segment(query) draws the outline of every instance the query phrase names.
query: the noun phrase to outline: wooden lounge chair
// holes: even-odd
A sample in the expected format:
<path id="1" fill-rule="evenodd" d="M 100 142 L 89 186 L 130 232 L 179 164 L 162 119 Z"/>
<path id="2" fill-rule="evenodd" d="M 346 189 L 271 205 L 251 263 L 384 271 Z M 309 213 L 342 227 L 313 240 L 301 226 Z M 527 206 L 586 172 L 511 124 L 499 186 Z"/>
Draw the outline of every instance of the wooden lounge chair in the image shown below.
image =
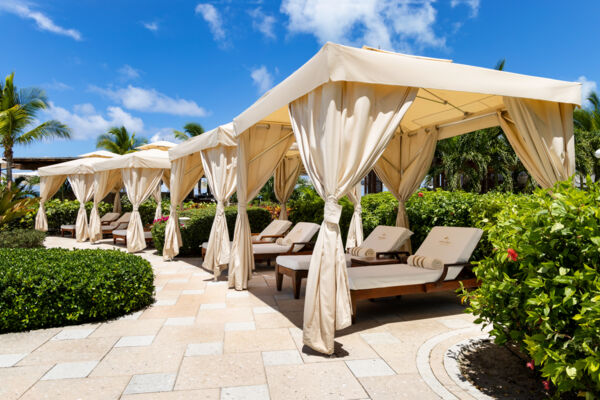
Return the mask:
<path id="1" fill-rule="evenodd" d="M 279 256 L 285 254 L 297 254 L 302 250 L 312 246 L 310 241 L 313 237 L 320 229 L 320 225 L 314 223 L 304 222 L 299 222 L 289 231 L 285 237 L 279 239 L 274 243 L 257 243 L 253 244 L 253 250 L 255 261 L 267 261 L 267 264 L 270 265 L 270 261 L 275 259 Z"/>
<path id="2" fill-rule="evenodd" d="M 60 229 L 61 231 L 61 236 L 64 237 L 66 233 L 69 233 L 71 237 L 75 237 L 76 226 L 73 224 L 64 224 L 66 225 L 61 225 Z"/>
<path id="3" fill-rule="evenodd" d="M 117 230 L 126 229 L 129 222 L 131 216 L 131 212 L 128 212 L 123 214 L 123 215 L 113 222 L 106 225 L 101 225 L 102 233 L 102 237 L 108 236 L 112 236 L 112 231 Z"/>
<path id="4" fill-rule="evenodd" d="M 481 237 L 483 231 L 476 228 L 450 227 L 434 227 L 414 255 L 440 260 L 442 264 L 439 269 L 430 269 L 409 265 L 405 263 L 399 264 L 377 265 L 348 269 L 348 276 L 353 312 L 353 317 L 356 317 L 357 300 L 396 296 L 408 294 L 425 293 L 455 290 L 460 287 L 461 281 L 465 288 L 476 288 L 479 284 L 472 272 L 469 260 Z"/>
<path id="5" fill-rule="evenodd" d="M 371 233 L 363 242 L 360 247 L 364 249 L 372 249 L 375 253 L 372 259 L 391 258 L 398 260 L 403 253 L 399 251 L 405 241 L 409 239 L 412 234 L 412 232 L 405 228 L 380 225 L 375 228 Z M 286 275 L 292 279 L 292 285 L 295 299 L 299 299 L 300 295 L 301 281 L 307 277 L 310 264 L 311 252 L 302 252 L 305 254 L 299 255 L 281 255 L 276 258 L 276 264 L 275 269 L 277 290 L 282 291 L 282 286 L 283 276 Z M 352 259 L 360 258 L 347 253 L 346 255 L 346 265 L 350 268 Z"/>
<path id="6" fill-rule="evenodd" d="M 272 243 L 278 238 L 284 237 L 289 228 L 292 224 L 292 222 L 285 220 L 273 220 L 268 226 L 259 233 L 252 233 L 252 243 Z M 202 257 L 204 258 L 206 251 L 208 247 L 208 242 L 204 242 L 202 245 L 201 252 Z"/>
<path id="7" fill-rule="evenodd" d="M 112 233 L 113 240 L 113 244 L 118 244 L 118 242 L 122 242 L 127 247 L 127 225 L 125 228 L 113 230 Z M 152 244 L 152 233 L 149 226 L 144 226 L 144 238 L 147 244 Z"/>
<path id="8" fill-rule="evenodd" d="M 101 225 L 108 225 L 115 221 L 119 219 L 121 215 L 120 213 L 110 212 L 109 212 L 105 214 L 100 218 Z"/>

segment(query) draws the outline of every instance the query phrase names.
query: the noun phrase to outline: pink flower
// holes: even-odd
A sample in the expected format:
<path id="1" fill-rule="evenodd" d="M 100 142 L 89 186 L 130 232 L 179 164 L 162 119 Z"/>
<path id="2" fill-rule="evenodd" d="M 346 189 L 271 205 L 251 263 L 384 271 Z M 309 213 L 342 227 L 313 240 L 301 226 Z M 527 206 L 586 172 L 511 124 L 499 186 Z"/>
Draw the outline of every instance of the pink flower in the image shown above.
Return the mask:
<path id="1" fill-rule="evenodd" d="M 507 251 L 509 259 L 512 261 L 517 261 L 518 255 L 518 254 L 514 249 L 510 248 Z"/>
<path id="2" fill-rule="evenodd" d="M 544 389 L 544 390 L 549 391 L 550 389 L 550 384 L 548 380 L 543 380 L 542 382 Z"/>
<path id="3" fill-rule="evenodd" d="M 528 368 L 533 371 L 535 369 L 535 365 L 533 360 L 526 363 L 527 368 Z"/>
<path id="4" fill-rule="evenodd" d="M 421 192 L 419 192 L 418 195 L 418 197 L 422 197 L 425 195 Z"/>

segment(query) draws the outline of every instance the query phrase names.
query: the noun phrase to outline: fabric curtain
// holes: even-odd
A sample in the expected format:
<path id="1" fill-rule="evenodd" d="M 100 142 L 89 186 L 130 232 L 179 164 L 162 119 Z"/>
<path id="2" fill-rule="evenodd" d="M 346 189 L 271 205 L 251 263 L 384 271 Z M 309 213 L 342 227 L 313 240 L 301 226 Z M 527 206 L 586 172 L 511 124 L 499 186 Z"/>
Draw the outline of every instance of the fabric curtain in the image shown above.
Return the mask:
<path id="1" fill-rule="evenodd" d="M 132 205 L 132 212 L 126 235 L 127 245 L 127 251 L 132 253 L 140 251 L 146 248 L 143 225 L 139 211 L 140 204 L 148 198 L 159 183 L 163 173 L 163 169 L 137 168 L 123 168 L 122 173 L 123 181 L 127 195 Z"/>
<path id="2" fill-rule="evenodd" d="M 349 82 L 328 82 L 291 103 L 289 108 L 292 125 L 303 163 L 316 190 L 325 201 L 324 219 L 312 254 L 307 283 L 304 314 L 303 343 L 321 353 L 332 354 L 334 350 L 334 335 L 336 329 L 343 329 L 351 324 L 351 306 L 345 258 L 339 224 L 342 208 L 337 202 L 357 184 L 371 170 L 391 139 L 404 114 L 416 96 L 417 89 Z"/>
<path id="3" fill-rule="evenodd" d="M 156 188 L 153 192 L 152 195 L 154 199 L 157 204 L 155 211 L 154 220 L 158 220 L 158 219 L 162 218 L 162 182 L 159 182 L 159 183 Z"/>
<path id="4" fill-rule="evenodd" d="M 102 230 L 100 217 L 98 209 L 98 205 L 110 192 L 114 190 L 116 186 L 120 184 L 121 174 L 119 170 L 109 170 L 105 171 L 101 171 L 94 174 L 93 195 L 93 207 L 90 214 L 89 233 L 91 242 L 94 243 L 102 239 Z"/>
<path id="5" fill-rule="evenodd" d="M 291 131 L 277 124 L 257 124 L 243 132 L 238 138 L 237 175 L 237 186 L 238 210 L 229 265 L 228 278 L 229 286 L 239 290 L 246 289 L 249 278 L 254 267 L 254 259 L 251 238 L 251 231 L 246 210 L 247 202 L 254 198 L 266 182 L 273 174 L 276 167 L 294 141 L 294 136 Z"/>
<path id="6" fill-rule="evenodd" d="M 35 229 L 44 232 L 48 231 L 48 225 L 45 207 L 45 202 L 55 195 L 66 179 L 66 175 L 56 175 L 52 176 L 40 176 L 40 194 L 39 207 L 35 221 Z"/>
<path id="7" fill-rule="evenodd" d="M 520 160 L 535 180 L 544 188 L 552 187 L 556 182 L 568 179 L 575 173 L 575 148 L 573 130 L 573 111 L 574 105 L 521 98 L 503 97 L 508 116 L 500 112 L 498 114 L 500 125 Z"/>
<path id="8" fill-rule="evenodd" d="M 170 204 L 169 217 L 165 229 L 165 238 L 163 252 L 163 259 L 167 260 L 172 259 L 179 254 L 179 250 L 182 242 L 177 206 L 180 206 L 185 198 L 194 188 L 203 175 L 203 171 L 199 153 L 195 153 L 172 161 L 170 173 Z"/>
<path id="9" fill-rule="evenodd" d="M 89 230 L 87 213 L 84 204 L 92 198 L 94 186 L 94 174 L 75 174 L 68 176 L 68 179 L 76 198 L 79 202 L 79 207 L 75 227 L 75 235 L 77 242 L 83 242 L 89 238 Z"/>
<path id="10" fill-rule="evenodd" d="M 122 211 L 122 207 L 120 194 L 122 186 L 122 182 L 121 184 L 119 184 L 115 191 L 115 196 L 113 202 L 113 212 L 117 213 L 121 213 Z"/>
<path id="11" fill-rule="evenodd" d="M 348 231 L 346 243 L 346 249 L 360 246 L 362 243 L 364 238 L 363 233 L 362 214 L 361 199 L 361 186 L 358 182 L 347 194 L 348 199 L 353 203 L 354 209 L 351 219 Z"/>
<path id="12" fill-rule="evenodd" d="M 428 131 L 420 130 L 410 135 L 401 132 L 396 135 L 389 144 L 374 168 L 377 175 L 398 201 L 398 209 L 396 221 L 396 226 L 410 229 L 408 217 L 406 210 L 405 203 L 420 186 L 428 171 L 434 156 L 439 134 L 437 128 Z M 408 239 L 402 247 L 403 251 L 411 251 L 411 244 Z"/>
<path id="13" fill-rule="evenodd" d="M 277 199 L 281 205 L 281 209 L 279 219 L 284 220 L 288 219 L 286 204 L 290 197 L 294 189 L 301 171 L 301 159 L 299 154 L 295 155 L 285 156 L 277 167 L 274 176 L 274 192 Z"/>
<path id="14" fill-rule="evenodd" d="M 209 237 L 208 244 L 202 266 L 207 269 L 213 271 L 215 279 L 219 276 L 222 269 L 229 264 L 231 248 L 228 229 L 225 214 L 225 205 L 236 190 L 237 184 L 237 148 L 230 146 L 220 146 L 202 150 L 202 162 L 207 180 L 208 184 L 217 203 L 215 217 L 211 229 Z"/>

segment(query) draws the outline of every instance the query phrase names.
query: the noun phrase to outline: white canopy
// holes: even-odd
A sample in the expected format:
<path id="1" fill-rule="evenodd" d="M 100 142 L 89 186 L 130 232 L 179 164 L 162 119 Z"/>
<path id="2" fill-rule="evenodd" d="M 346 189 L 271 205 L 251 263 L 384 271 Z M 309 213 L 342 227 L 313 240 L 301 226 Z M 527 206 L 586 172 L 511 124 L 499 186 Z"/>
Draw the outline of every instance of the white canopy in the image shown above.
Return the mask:
<path id="1" fill-rule="evenodd" d="M 177 159 L 203 150 L 220 146 L 238 146 L 234 136 L 233 123 L 231 122 L 213 129 L 202 134 L 189 139 L 168 150 L 170 160 L 173 161 Z"/>
<path id="2" fill-rule="evenodd" d="M 117 156 L 118 154 L 104 150 L 99 150 L 87 153 L 78 156 L 78 158 L 95 157 L 107 158 L 111 158 Z"/>
<path id="3" fill-rule="evenodd" d="M 165 141 L 158 141 L 142 145 L 137 147 L 138 150 L 143 150 L 156 149 L 166 151 L 178 145 L 176 144 L 171 142 Z"/>
<path id="4" fill-rule="evenodd" d="M 94 172 L 104 171 L 113 169 L 134 168 L 161 169 L 170 169 L 171 165 L 169 159 L 168 152 L 166 151 L 155 149 L 150 149 L 148 150 L 142 150 L 126 154 L 115 158 L 102 160 L 94 164 Z"/>
<path id="5" fill-rule="evenodd" d="M 79 174 L 93 174 L 95 171 L 94 167 L 99 163 L 110 159 L 106 157 L 90 156 L 48 166 L 38 168 L 39 177 L 46 176 L 70 175 Z"/>

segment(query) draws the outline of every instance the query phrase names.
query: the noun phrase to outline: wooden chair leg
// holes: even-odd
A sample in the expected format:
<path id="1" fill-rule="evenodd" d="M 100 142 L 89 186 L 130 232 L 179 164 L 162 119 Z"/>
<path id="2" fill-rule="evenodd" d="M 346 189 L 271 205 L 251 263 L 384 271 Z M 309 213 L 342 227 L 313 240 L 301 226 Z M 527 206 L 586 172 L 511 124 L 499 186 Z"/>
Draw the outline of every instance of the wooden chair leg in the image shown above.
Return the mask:
<path id="1" fill-rule="evenodd" d="M 278 291 L 281 291 L 282 289 L 283 274 L 279 271 L 277 264 L 276 266 L 276 287 Z"/>
<path id="2" fill-rule="evenodd" d="M 357 300 L 355 299 L 351 296 L 352 314 L 352 323 L 354 323 L 356 322 L 357 310 Z"/>
<path id="3" fill-rule="evenodd" d="M 299 299 L 300 295 L 301 286 L 301 282 L 302 278 L 298 271 L 294 271 L 293 273 L 292 282 L 293 290 L 295 299 Z"/>

